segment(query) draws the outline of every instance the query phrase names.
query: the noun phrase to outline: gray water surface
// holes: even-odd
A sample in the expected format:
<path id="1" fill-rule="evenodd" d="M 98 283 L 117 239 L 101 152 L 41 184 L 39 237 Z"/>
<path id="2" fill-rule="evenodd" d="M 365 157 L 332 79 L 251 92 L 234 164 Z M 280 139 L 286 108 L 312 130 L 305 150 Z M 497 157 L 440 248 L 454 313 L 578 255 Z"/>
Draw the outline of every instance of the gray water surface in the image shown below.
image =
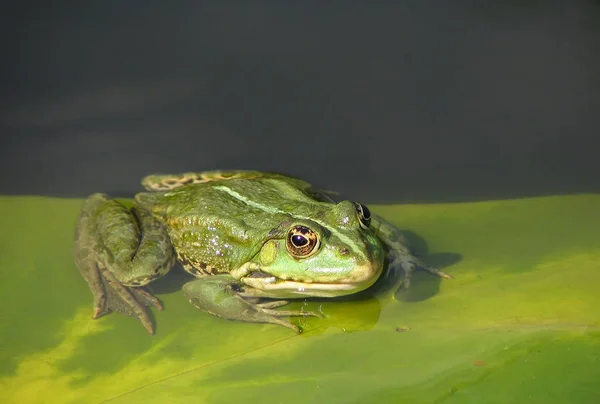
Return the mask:
<path id="1" fill-rule="evenodd" d="M 432 2 L 383 2 L 355 5 L 344 2 L 261 3 L 227 2 L 61 2 L 6 5 L 0 18 L 4 55 L 1 79 L 0 130 L 0 194 L 35 194 L 82 197 L 97 190 L 127 196 L 139 190 L 139 179 L 148 173 L 233 168 L 268 170 L 297 175 L 366 202 L 455 201 L 600 191 L 600 72 L 600 4 L 592 1 Z"/>

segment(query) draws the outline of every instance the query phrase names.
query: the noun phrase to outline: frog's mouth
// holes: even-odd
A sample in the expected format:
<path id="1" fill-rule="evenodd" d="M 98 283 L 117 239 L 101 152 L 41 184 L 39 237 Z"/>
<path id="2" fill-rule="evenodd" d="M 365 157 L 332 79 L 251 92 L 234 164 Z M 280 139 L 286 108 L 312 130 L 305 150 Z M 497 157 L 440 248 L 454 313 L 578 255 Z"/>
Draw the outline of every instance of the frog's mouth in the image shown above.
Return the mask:
<path id="1" fill-rule="evenodd" d="M 289 298 L 309 296 L 314 297 L 332 297 L 352 294 L 364 289 L 371 285 L 371 283 L 365 284 L 364 282 L 356 283 L 324 283 L 308 282 L 284 280 L 260 271 L 253 271 L 239 279 L 243 284 L 255 289 L 254 294 L 252 290 L 246 289 L 243 294 L 248 296 L 281 297 Z"/>

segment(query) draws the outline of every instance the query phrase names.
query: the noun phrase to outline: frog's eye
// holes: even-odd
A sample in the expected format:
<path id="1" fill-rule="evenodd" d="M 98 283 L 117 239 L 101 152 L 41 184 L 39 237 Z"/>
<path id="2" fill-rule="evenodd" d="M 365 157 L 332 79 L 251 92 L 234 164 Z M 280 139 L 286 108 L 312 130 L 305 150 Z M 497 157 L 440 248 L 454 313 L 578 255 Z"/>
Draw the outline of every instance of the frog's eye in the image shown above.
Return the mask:
<path id="1" fill-rule="evenodd" d="M 298 258 L 304 258 L 309 256 L 318 250 L 319 243 L 319 239 L 316 233 L 308 227 L 299 225 L 292 227 L 288 233 L 286 244 L 288 250 L 291 255 Z"/>
<path id="2" fill-rule="evenodd" d="M 358 220 L 359 218 L 360 226 L 365 229 L 366 229 L 370 226 L 371 218 L 371 213 L 369 209 L 363 204 L 357 202 L 353 203 L 355 204 Z"/>

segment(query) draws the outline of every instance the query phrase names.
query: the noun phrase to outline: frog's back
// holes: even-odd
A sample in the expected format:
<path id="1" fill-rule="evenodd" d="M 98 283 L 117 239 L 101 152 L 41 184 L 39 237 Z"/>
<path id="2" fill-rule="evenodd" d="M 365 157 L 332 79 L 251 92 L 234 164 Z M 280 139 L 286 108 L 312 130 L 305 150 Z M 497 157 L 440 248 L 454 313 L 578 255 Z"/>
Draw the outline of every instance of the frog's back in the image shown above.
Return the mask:
<path id="1" fill-rule="evenodd" d="M 165 224 L 180 259 L 196 265 L 204 263 L 223 271 L 227 271 L 243 262 L 254 253 L 270 232 L 292 216 L 301 216 L 312 217 L 318 211 L 329 208 L 330 202 L 320 199 L 320 192 L 304 181 L 277 174 L 266 174 L 254 172 L 242 172 L 245 174 L 223 178 L 215 178 L 207 181 L 184 184 L 165 191 L 141 193 L 135 196 L 137 203 Z"/>
<path id="2" fill-rule="evenodd" d="M 282 174 L 243 170 L 214 170 L 216 171 L 190 172 L 178 174 L 159 174 L 149 175 L 142 179 L 142 186 L 149 191 L 167 191 L 187 185 L 211 183 L 217 183 L 237 179 L 242 179 L 251 181 L 257 179 L 268 179 L 266 178 L 277 179 L 293 183 L 299 188 L 311 187 L 311 185 L 300 179 L 283 175 Z"/>
<path id="3" fill-rule="evenodd" d="M 180 215 L 210 216 L 217 215 L 221 217 L 254 212 L 260 215 L 279 213 L 311 213 L 317 204 L 333 202 L 326 193 L 299 179 L 275 173 L 265 173 L 253 171 L 211 171 L 199 173 L 187 173 L 176 175 L 155 175 L 146 177 L 142 182 L 145 188 L 157 192 L 137 194 L 136 200 L 143 206 L 161 217 Z"/>

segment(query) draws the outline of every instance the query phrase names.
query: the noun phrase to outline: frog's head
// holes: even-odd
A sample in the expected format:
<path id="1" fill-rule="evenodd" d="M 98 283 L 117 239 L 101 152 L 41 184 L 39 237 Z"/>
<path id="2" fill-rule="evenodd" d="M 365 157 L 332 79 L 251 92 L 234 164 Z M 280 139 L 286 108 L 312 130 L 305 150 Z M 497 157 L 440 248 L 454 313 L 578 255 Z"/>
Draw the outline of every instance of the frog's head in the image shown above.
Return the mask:
<path id="1" fill-rule="evenodd" d="M 366 206 L 348 201 L 344 201 L 334 205 L 326 205 L 327 209 L 307 217 L 300 215 L 293 215 L 286 221 L 270 231 L 257 254 L 251 260 L 240 268 L 232 271 L 231 275 L 250 287 L 260 290 L 261 296 L 278 297 L 324 296 L 328 297 L 352 294 L 365 289 L 372 285 L 381 274 L 385 255 L 381 242 L 370 228 L 371 214 Z"/>

